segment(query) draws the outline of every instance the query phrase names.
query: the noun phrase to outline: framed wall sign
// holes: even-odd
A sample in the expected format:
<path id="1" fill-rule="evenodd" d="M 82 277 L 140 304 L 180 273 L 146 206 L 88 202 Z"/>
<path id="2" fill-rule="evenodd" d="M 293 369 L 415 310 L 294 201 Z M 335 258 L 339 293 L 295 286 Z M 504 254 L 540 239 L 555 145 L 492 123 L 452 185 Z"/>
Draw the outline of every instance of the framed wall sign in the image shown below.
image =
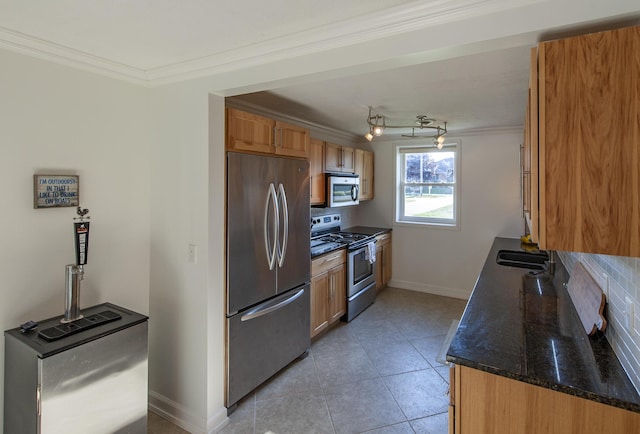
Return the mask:
<path id="1" fill-rule="evenodd" d="M 34 208 L 69 207 L 75 207 L 79 205 L 79 176 L 75 175 L 49 175 L 39 174 L 34 176 Z"/>

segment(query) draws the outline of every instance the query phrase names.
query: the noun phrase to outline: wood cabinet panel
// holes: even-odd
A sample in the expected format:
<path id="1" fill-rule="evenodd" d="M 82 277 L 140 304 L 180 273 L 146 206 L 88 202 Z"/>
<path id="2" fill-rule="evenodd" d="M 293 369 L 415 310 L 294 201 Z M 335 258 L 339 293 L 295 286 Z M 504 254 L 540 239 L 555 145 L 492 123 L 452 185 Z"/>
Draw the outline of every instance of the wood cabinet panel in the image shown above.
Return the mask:
<path id="1" fill-rule="evenodd" d="M 532 54 L 531 105 L 530 110 L 532 158 L 539 157 L 538 164 L 531 160 L 531 203 L 530 228 L 541 248 L 546 249 L 640 257 L 640 28 L 638 26 L 541 43 L 538 48 L 537 67 L 538 80 L 534 80 L 535 72 Z M 538 86 L 538 112 L 533 108 L 536 82 Z M 538 132 L 538 141 L 533 135 Z M 533 149 L 538 144 L 538 153 Z M 538 125 L 535 129 L 536 114 Z"/>
<path id="2" fill-rule="evenodd" d="M 332 268 L 329 272 L 328 310 L 328 315 L 329 323 L 331 324 L 339 320 L 346 312 L 346 273 L 345 264 L 340 264 L 342 265 Z"/>
<path id="3" fill-rule="evenodd" d="M 354 173 L 355 169 L 354 148 L 347 147 L 327 142 L 325 144 L 325 171 L 332 173 Z"/>
<path id="4" fill-rule="evenodd" d="M 276 139 L 275 154 L 279 155 L 302 158 L 309 158 L 309 143 L 310 139 L 309 132 L 307 129 L 294 125 L 276 120 L 275 125 Z"/>
<path id="5" fill-rule="evenodd" d="M 640 432 L 640 414 L 537 386 L 466 367 L 457 365 L 455 369 L 454 402 L 454 430 L 456 434 L 580 434 L 631 433 Z"/>
<path id="6" fill-rule="evenodd" d="M 311 336 L 312 338 L 340 319 L 346 312 L 346 253 L 343 249 L 338 252 L 332 252 L 312 260 L 311 269 Z"/>
<path id="7" fill-rule="evenodd" d="M 278 121 L 262 116 L 232 108 L 226 108 L 226 149 L 243 152 L 278 155 L 299 158 L 309 158 L 309 131 L 305 128 L 284 122 Z"/>
<path id="8" fill-rule="evenodd" d="M 359 175 L 360 189 L 359 194 L 359 198 L 361 201 L 374 199 L 373 186 L 374 164 L 374 156 L 373 152 L 367 151 L 360 149 L 355 149 L 354 154 L 354 172 Z"/>
<path id="9" fill-rule="evenodd" d="M 232 108 L 228 108 L 226 112 L 226 123 L 227 149 L 241 151 L 268 153 L 273 152 L 274 146 L 274 130 L 275 122 L 271 119 Z"/>
<path id="10" fill-rule="evenodd" d="M 374 268 L 376 279 L 376 289 L 379 290 L 386 287 L 392 276 L 392 254 L 391 233 L 386 233 L 376 237 L 376 262 Z"/>
<path id="11" fill-rule="evenodd" d="M 324 142 L 316 139 L 310 139 L 310 204 L 315 205 L 324 204 L 326 199 L 326 190 L 324 170 L 324 152 L 325 146 Z"/>
<path id="12" fill-rule="evenodd" d="M 311 316 L 310 320 L 311 328 L 311 337 L 316 335 L 328 327 L 329 323 L 328 318 L 328 306 L 327 302 L 329 291 L 329 283 L 328 272 L 325 272 L 311 278 L 311 298 L 310 302 L 311 308 Z"/>

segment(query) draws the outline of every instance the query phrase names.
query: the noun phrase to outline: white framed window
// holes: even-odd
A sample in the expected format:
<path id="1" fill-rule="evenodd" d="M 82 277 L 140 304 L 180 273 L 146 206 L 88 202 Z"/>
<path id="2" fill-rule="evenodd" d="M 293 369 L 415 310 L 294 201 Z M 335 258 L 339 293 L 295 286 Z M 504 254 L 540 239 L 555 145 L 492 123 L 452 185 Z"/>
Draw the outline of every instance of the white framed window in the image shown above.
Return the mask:
<path id="1" fill-rule="evenodd" d="M 448 141 L 440 150 L 434 145 L 397 145 L 396 150 L 397 161 L 396 180 L 397 187 L 396 198 L 396 222 L 429 225 L 454 228 L 459 228 L 460 190 L 459 183 L 460 173 L 460 141 Z"/>

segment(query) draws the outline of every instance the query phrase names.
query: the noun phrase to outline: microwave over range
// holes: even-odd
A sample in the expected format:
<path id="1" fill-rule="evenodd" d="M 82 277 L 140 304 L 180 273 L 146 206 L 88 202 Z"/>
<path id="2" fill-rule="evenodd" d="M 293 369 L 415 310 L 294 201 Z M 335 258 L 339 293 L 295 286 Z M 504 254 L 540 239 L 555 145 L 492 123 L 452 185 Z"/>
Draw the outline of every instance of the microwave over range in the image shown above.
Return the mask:
<path id="1" fill-rule="evenodd" d="M 339 207 L 359 204 L 359 175 L 341 174 L 327 174 L 327 207 Z"/>

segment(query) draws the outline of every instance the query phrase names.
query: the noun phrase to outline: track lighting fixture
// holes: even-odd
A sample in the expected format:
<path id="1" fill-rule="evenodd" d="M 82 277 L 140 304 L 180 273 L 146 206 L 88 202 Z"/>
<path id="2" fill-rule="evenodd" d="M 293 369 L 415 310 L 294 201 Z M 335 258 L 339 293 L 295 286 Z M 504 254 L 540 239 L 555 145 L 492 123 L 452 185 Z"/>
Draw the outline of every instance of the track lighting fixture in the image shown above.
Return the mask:
<path id="1" fill-rule="evenodd" d="M 444 126 L 436 125 L 431 125 L 436 121 L 425 115 L 417 115 L 415 125 L 387 125 L 385 115 L 374 114 L 371 106 L 369 106 L 369 114 L 367 118 L 367 123 L 369 127 L 369 131 L 364 136 L 368 141 L 372 141 L 374 137 L 381 136 L 386 128 L 411 130 L 411 134 L 402 134 L 403 137 L 416 138 L 434 138 L 434 144 L 438 149 L 442 149 L 445 141 L 445 136 L 447 133 L 447 122 L 444 122 Z M 421 135 L 420 132 L 426 129 L 435 130 L 435 135 Z"/>

